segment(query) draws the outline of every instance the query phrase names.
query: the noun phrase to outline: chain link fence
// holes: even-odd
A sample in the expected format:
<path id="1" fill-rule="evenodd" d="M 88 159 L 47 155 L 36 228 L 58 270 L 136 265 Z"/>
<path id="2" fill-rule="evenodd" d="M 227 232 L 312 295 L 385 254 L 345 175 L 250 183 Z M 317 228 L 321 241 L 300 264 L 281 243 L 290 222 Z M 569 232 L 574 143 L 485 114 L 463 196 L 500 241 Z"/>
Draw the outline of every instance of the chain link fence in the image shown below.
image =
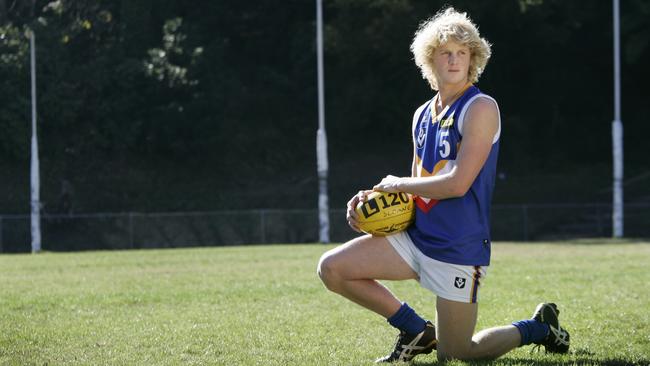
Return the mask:
<path id="1" fill-rule="evenodd" d="M 41 223 L 43 250 L 53 251 L 160 248 L 283 243 L 318 242 L 318 210 L 279 210 L 269 209 L 264 210 L 236 210 L 204 212 L 144 213 L 106 213 L 57 215 L 43 214 Z M 494 205 L 492 213 L 492 236 L 494 241 L 521 241 L 554 240 L 588 237 L 611 237 L 611 204 L 558 204 Z M 0 253 L 30 252 L 30 215 L 0 215 Z M 625 237 L 650 237 L 650 204 L 626 204 L 625 209 Z M 330 210 L 330 237 L 333 242 L 343 242 L 357 235 L 346 224 L 344 210 Z"/>

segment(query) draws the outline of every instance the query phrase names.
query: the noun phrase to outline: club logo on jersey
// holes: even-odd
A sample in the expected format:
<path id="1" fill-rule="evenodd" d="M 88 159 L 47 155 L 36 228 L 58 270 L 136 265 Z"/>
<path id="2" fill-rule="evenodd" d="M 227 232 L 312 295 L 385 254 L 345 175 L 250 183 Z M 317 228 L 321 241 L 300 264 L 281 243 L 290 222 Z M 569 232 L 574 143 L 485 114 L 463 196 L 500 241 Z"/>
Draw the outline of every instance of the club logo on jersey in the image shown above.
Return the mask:
<path id="1" fill-rule="evenodd" d="M 456 277 L 455 279 L 454 286 L 459 289 L 463 289 L 464 288 L 466 283 L 466 279 L 464 278 Z"/>
<path id="2" fill-rule="evenodd" d="M 420 123 L 419 134 L 418 132 L 417 141 L 417 148 L 420 149 L 423 147 L 426 139 L 427 130 L 428 126 L 428 123 L 424 122 L 426 123 Z"/>

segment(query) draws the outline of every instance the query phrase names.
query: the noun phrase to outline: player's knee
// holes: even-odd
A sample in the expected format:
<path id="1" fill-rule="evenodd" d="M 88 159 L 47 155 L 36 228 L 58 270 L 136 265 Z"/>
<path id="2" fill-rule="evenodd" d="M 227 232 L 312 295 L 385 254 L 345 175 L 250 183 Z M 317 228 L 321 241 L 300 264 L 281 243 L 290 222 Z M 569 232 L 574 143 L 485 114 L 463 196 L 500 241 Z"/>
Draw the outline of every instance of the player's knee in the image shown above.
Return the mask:
<path id="1" fill-rule="evenodd" d="M 319 261 L 317 269 L 317 273 L 325 286 L 330 290 L 336 292 L 338 281 L 339 283 L 339 276 L 337 275 L 337 271 L 336 260 L 330 254 L 330 252 L 326 252 L 326 253 L 322 255 Z"/>

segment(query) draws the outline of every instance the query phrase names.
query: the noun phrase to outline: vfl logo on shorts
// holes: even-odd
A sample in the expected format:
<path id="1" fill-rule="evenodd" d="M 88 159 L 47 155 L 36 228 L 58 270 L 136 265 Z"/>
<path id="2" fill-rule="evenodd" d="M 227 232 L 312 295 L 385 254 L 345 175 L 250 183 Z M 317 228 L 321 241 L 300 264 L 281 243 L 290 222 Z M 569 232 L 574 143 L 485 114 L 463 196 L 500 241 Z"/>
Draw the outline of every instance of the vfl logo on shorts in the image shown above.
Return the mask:
<path id="1" fill-rule="evenodd" d="M 466 279 L 464 278 L 456 277 L 454 282 L 454 286 L 459 289 L 463 289 L 464 288 L 466 283 Z"/>

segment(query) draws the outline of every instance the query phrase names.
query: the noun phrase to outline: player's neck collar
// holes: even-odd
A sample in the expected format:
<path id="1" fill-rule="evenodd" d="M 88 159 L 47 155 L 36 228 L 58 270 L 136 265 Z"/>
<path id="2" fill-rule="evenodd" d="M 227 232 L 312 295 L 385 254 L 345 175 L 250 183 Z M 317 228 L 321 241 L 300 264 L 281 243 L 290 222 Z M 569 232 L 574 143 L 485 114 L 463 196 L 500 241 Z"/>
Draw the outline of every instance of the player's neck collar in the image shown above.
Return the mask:
<path id="1" fill-rule="evenodd" d="M 473 85 L 471 82 L 467 82 L 462 88 L 449 98 L 445 101 L 441 101 L 441 93 L 439 90 L 434 98 L 433 102 L 434 108 L 434 113 L 436 116 L 436 118 L 444 116 L 444 115 L 451 105 L 461 96 Z M 441 109 L 440 113 L 437 111 Z"/>

